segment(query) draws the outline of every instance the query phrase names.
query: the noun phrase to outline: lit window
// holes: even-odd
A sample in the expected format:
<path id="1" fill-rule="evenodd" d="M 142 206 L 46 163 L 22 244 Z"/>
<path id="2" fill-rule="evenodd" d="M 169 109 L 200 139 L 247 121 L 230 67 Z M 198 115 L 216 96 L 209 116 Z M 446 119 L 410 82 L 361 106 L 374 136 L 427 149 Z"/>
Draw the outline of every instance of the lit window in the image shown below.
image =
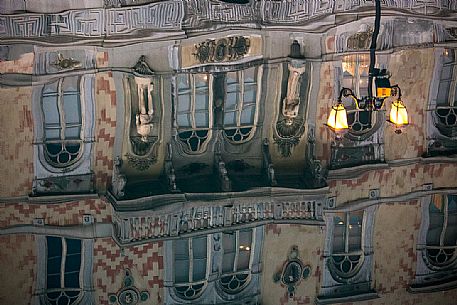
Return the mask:
<path id="1" fill-rule="evenodd" d="M 81 267 L 81 261 L 82 245 L 81 240 L 59 237 L 52 237 L 48 236 L 46 239 L 47 250 L 46 273 L 46 298 L 49 305 L 58 305 L 63 304 L 67 305 L 76 304 L 79 300 L 82 292 L 80 279 Z"/>
<path id="2" fill-rule="evenodd" d="M 229 141 L 236 143 L 244 142 L 248 140 L 255 129 L 257 104 L 258 76 L 258 69 L 253 67 L 245 70 L 234 72 L 228 72 L 225 77 L 226 87 L 226 97 L 224 105 L 224 134 Z"/>
<path id="3" fill-rule="evenodd" d="M 203 152 L 210 137 L 211 137 L 212 119 L 211 111 L 212 107 L 209 97 L 208 75 L 204 74 L 182 74 L 177 76 L 177 96 L 176 122 L 178 129 L 178 139 L 184 144 L 187 151 L 195 153 Z"/>
<path id="4" fill-rule="evenodd" d="M 206 285 L 208 267 L 207 246 L 207 236 L 197 237 L 185 239 L 176 240 L 174 244 L 174 269 L 174 287 L 177 295 L 184 299 L 194 299 L 201 295 Z"/>
<path id="5" fill-rule="evenodd" d="M 53 83 L 47 84 L 43 87 L 42 94 L 42 109 L 44 117 L 44 129 L 45 157 L 48 163 L 56 167 L 66 167 L 76 162 L 81 155 L 82 143 L 81 137 L 82 121 L 80 95 L 79 83 L 80 81 L 78 77 L 67 77 L 59 80 Z"/>
<path id="6" fill-rule="evenodd" d="M 230 294 L 234 294 L 244 289 L 249 282 L 250 278 L 250 270 L 252 247 L 252 230 L 242 230 L 222 234 L 223 257 L 222 260 L 222 275 L 219 281 L 219 283 L 223 291 Z"/>
<path id="7" fill-rule="evenodd" d="M 444 196 L 440 195 L 436 195 L 432 197 L 432 201 L 429 206 L 429 226 L 426 239 L 426 256 L 428 260 L 433 266 L 443 268 L 453 263 L 457 256 L 456 254 L 457 244 L 457 195 L 451 195 Z"/>
<path id="8" fill-rule="evenodd" d="M 344 57 L 342 61 L 342 81 L 341 86 L 352 90 L 357 97 L 368 96 L 369 58 L 369 54 L 358 54 L 356 55 L 349 55 Z M 343 101 L 347 110 L 347 118 L 350 131 L 355 134 L 359 134 L 371 129 L 373 123 L 372 121 L 374 117 L 373 112 L 362 109 L 358 109 L 355 101 L 351 98 L 345 98 Z"/>
<path id="9" fill-rule="evenodd" d="M 334 218 L 333 243 L 331 261 L 330 270 L 336 279 L 346 279 L 354 276 L 358 271 L 363 262 L 362 239 L 362 227 L 363 211 L 357 211 L 355 212 L 336 214 Z"/>

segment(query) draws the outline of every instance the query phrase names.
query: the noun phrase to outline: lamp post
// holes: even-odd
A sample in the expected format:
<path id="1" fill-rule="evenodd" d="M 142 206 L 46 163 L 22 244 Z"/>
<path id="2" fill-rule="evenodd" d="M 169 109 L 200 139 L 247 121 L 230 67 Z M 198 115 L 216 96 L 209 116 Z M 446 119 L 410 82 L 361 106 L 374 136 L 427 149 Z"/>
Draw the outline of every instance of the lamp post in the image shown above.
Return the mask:
<path id="1" fill-rule="evenodd" d="M 336 134 L 337 139 L 341 139 L 341 134 L 349 129 L 347 121 L 347 113 L 342 102 L 342 97 L 353 97 L 357 109 L 364 109 L 372 111 L 376 111 L 383 108 L 385 99 L 398 94 L 398 98 L 392 103 L 390 117 L 387 121 L 393 123 L 397 128 L 395 133 L 400 134 L 401 132 L 400 128 L 404 126 L 408 125 L 408 119 L 406 107 L 401 100 L 401 88 L 397 85 L 391 86 L 388 73 L 384 68 L 382 70 L 375 68 L 376 60 L 376 43 L 379 32 L 381 15 L 381 5 L 380 0 L 374 0 L 376 9 L 374 29 L 370 46 L 370 59 L 368 85 L 368 95 L 360 98 L 354 95 L 353 90 L 346 88 L 342 88 L 339 95 L 336 105 L 332 106 L 328 120 L 326 125 L 332 129 Z M 373 79 L 375 84 L 375 97 L 373 94 Z"/>

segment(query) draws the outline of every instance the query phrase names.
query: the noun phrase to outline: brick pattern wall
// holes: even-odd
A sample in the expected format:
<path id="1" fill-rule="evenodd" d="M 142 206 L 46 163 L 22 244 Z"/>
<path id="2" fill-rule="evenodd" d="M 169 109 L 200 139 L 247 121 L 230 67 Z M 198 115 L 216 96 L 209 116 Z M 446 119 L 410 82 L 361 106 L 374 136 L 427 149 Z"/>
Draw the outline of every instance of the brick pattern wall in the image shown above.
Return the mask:
<path id="1" fill-rule="evenodd" d="M 94 159 L 94 170 L 96 177 L 96 189 L 100 192 L 105 191 L 111 181 L 111 175 L 113 167 L 113 152 L 112 152 L 114 144 L 116 123 L 116 90 L 112 73 L 108 72 L 109 73 L 100 73 L 96 75 L 96 116 L 95 133 L 96 137 Z"/>
<path id="2" fill-rule="evenodd" d="M 34 53 L 25 53 L 15 60 L 3 61 L 0 60 L 0 73 L 13 73 L 32 74 L 33 72 L 34 57 Z"/>
<path id="3" fill-rule="evenodd" d="M 96 304 L 105 305 L 109 305 L 108 294 L 117 293 L 122 287 L 122 282 L 127 268 L 131 270 L 134 280 L 134 285 L 140 291 L 147 290 L 150 296 L 147 303 L 153 305 L 163 303 L 163 242 L 149 243 L 137 246 L 126 247 L 121 250 L 119 246 L 110 238 L 96 239 L 94 246 L 94 267 L 93 276 L 96 289 Z"/>
<path id="4" fill-rule="evenodd" d="M 33 137 L 33 122 L 31 108 L 31 103 L 32 87 L 22 87 L 18 88 L 2 88 L 0 91 L 0 126 L 1 130 L 0 135 L 0 171 L 1 175 L 0 184 L 0 197 L 9 197 L 25 195 L 31 192 L 32 188 L 33 172 L 33 149 L 32 145 Z"/>
<path id="5" fill-rule="evenodd" d="M 111 218 L 112 212 L 110 204 L 101 199 L 86 199 L 78 201 L 66 203 L 52 204 L 33 204 L 24 202 L 13 204 L 0 204 L 0 228 L 10 227 L 16 225 L 24 225 L 31 224 L 35 218 L 44 218 L 45 224 L 50 225 L 65 226 L 82 224 L 83 214 L 92 214 L 95 222 L 102 222 L 107 223 L 111 222 Z"/>
<path id="6" fill-rule="evenodd" d="M 5 236 L 0 236 L 0 286 L 0 304 L 28 305 L 31 301 L 32 295 L 35 289 L 36 269 L 36 245 L 34 235 L 7 235 Z"/>
<path id="7" fill-rule="evenodd" d="M 389 169 L 384 169 L 369 171 L 354 179 L 346 179 L 329 181 L 330 192 L 337 197 L 337 205 L 346 202 L 362 198 L 368 198 L 368 194 L 370 189 L 380 188 L 380 197 L 390 197 L 416 191 L 422 190 L 423 184 L 428 183 L 433 183 L 433 188 L 448 187 L 455 187 L 457 179 L 457 164 L 448 164 L 444 163 L 430 164 L 416 164 L 418 163 L 407 166 L 397 167 Z"/>
<path id="8" fill-rule="evenodd" d="M 294 305 L 314 304 L 314 300 L 317 294 L 317 289 L 320 285 L 323 261 L 322 257 L 323 245 L 325 234 L 319 227 L 298 225 L 285 225 L 271 224 L 266 226 L 262 262 L 262 283 L 261 289 L 262 304 L 267 305 L 283 305 L 287 304 Z M 280 283 L 273 283 L 274 274 L 282 271 L 283 267 L 287 260 L 290 250 L 293 245 L 298 246 L 299 253 L 299 257 L 303 264 L 311 266 L 311 275 L 306 279 L 301 281 L 296 287 L 294 297 L 289 299 L 286 286 Z"/>

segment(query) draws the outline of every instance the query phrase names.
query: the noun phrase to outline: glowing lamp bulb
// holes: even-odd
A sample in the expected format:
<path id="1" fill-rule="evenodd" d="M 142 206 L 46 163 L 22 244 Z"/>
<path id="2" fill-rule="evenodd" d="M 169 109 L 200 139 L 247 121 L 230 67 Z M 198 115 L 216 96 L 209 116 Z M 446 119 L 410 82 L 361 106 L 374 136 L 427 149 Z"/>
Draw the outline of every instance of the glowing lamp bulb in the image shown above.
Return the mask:
<path id="1" fill-rule="evenodd" d="M 346 130 L 350 127 L 348 127 L 347 118 L 347 114 L 343 104 L 342 103 L 338 103 L 337 105 L 332 106 L 332 107 L 327 123 L 328 126 L 336 132 Z"/>
<path id="2" fill-rule="evenodd" d="M 390 114 L 389 122 L 393 123 L 397 128 L 404 127 L 402 126 L 408 125 L 408 117 L 406 108 L 400 99 L 398 99 L 392 103 Z M 401 131 L 397 130 L 396 133 L 401 133 Z"/>

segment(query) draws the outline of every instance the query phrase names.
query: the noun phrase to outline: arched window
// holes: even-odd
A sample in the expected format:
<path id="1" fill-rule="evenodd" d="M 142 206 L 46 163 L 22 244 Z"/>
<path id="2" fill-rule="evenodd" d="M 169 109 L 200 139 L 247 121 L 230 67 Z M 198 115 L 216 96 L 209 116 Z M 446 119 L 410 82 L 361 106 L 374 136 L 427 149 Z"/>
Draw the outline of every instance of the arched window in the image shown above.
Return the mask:
<path id="1" fill-rule="evenodd" d="M 330 269 L 332 276 L 337 280 L 352 278 L 358 271 L 363 262 L 362 239 L 362 229 L 363 211 L 354 211 L 356 212 L 343 213 L 339 213 L 334 216 L 333 242 Z"/>
<path id="2" fill-rule="evenodd" d="M 219 285 L 224 292 L 231 294 L 236 294 L 245 288 L 249 282 L 250 278 L 251 270 L 250 271 L 252 252 L 253 252 L 252 245 L 252 229 L 244 230 L 222 233 L 222 246 L 223 250 L 222 263 L 222 274 L 219 280 Z"/>
<path id="3" fill-rule="evenodd" d="M 179 239 L 174 242 L 174 288 L 176 293 L 180 298 L 189 300 L 194 299 L 201 295 L 205 288 L 207 283 L 208 263 L 207 236 L 202 236 L 186 239 Z"/>
<path id="4" fill-rule="evenodd" d="M 426 256 L 429 263 L 438 268 L 445 268 L 454 262 L 457 256 L 457 195 L 436 195 L 432 197 L 432 201 L 429 206 L 429 225 L 426 240 Z"/>
<path id="5" fill-rule="evenodd" d="M 190 153 L 200 153 L 204 151 L 208 142 L 211 137 L 212 119 L 212 103 L 209 97 L 209 76 L 206 74 L 181 74 L 176 77 L 177 96 L 176 123 L 178 130 L 178 138 L 180 142 L 184 144 L 184 149 Z"/>
<path id="6" fill-rule="evenodd" d="M 81 157 L 82 143 L 81 133 L 83 125 L 80 95 L 80 78 L 76 76 L 63 78 L 55 82 L 44 85 L 42 92 L 42 109 L 43 113 L 45 158 L 48 163 L 57 168 L 64 168 L 76 162 Z"/>
<path id="7" fill-rule="evenodd" d="M 257 116 L 258 82 L 259 68 L 253 67 L 244 70 L 233 72 L 227 72 L 225 77 L 226 87 L 226 96 L 224 106 L 224 135 L 231 143 L 241 143 L 249 140 L 254 133 Z"/>
<path id="8" fill-rule="evenodd" d="M 341 86 L 347 88 L 352 89 L 355 95 L 359 97 L 368 95 L 369 59 L 369 54 L 358 54 L 356 55 L 348 55 L 343 58 L 342 63 L 342 75 Z M 355 135 L 359 135 L 371 129 L 376 118 L 373 114 L 373 111 L 369 111 L 362 109 L 358 109 L 356 104 L 353 99 L 347 98 L 344 102 L 347 109 L 347 117 L 350 130 L 348 131 Z"/>
<path id="9" fill-rule="evenodd" d="M 80 301 L 82 289 L 81 277 L 82 257 L 82 245 L 81 240 L 67 238 L 46 236 L 46 243 L 47 258 L 46 263 L 46 295 L 47 303 L 51 305 L 59 305 L 63 304 L 68 305 L 76 304 Z"/>
<path id="10" fill-rule="evenodd" d="M 445 49 L 442 55 L 442 67 L 439 80 L 436 102 L 436 108 L 434 114 L 434 123 L 442 135 L 449 137 L 457 137 L 457 64 L 455 56 L 455 49 Z"/>

